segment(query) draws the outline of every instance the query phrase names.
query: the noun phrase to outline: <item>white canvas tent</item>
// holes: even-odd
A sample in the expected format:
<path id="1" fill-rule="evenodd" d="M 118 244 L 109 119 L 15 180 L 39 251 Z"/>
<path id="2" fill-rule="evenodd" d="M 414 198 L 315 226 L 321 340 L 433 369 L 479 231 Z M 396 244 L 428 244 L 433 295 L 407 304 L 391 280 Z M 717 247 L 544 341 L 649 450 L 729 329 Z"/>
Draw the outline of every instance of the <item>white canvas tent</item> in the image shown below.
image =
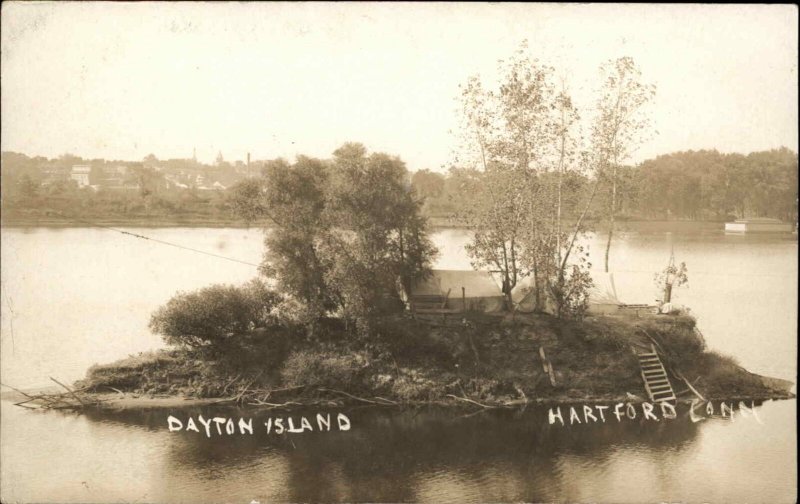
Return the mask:
<path id="1" fill-rule="evenodd" d="M 589 303 L 588 312 L 593 313 L 608 313 L 618 310 L 622 304 L 618 298 L 614 281 L 613 273 L 592 272 L 593 285 L 589 290 Z M 530 313 L 535 310 L 535 298 L 532 288 L 533 282 L 532 277 L 528 276 L 518 282 L 512 292 L 512 301 L 519 312 Z M 554 313 L 553 301 L 546 297 L 542 300 L 543 312 Z"/>
<path id="2" fill-rule="evenodd" d="M 446 307 L 450 309 L 464 310 L 466 302 L 466 309 L 487 312 L 495 312 L 504 310 L 504 298 L 501 290 L 489 272 L 483 271 L 459 270 L 443 270 L 437 269 L 425 280 L 417 283 L 412 289 L 411 295 L 412 299 L 416 296 L 440 296 L 446 299 Z"/>

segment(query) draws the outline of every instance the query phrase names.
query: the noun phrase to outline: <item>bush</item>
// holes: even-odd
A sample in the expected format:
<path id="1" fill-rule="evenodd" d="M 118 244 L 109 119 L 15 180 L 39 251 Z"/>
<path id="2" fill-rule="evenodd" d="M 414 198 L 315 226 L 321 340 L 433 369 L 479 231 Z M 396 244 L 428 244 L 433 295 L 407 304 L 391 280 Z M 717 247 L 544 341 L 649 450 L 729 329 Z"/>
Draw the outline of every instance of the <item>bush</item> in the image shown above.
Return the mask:
<path id="1" fill-rule="evenodd" d="M 291 353 L 284 363 L 281 374 L 284 383 L 288 386 L 299 386 L 303 385 L 347 389 L 359 384 L 363 378 L 363 371 L 367 364 L 367 360 L 364 354 L 342 354 L 329 351 L 309 350 L 300 350 Z"/>
<path id="2" fill-rule="evenodd" d="M 213 350 L 222 350 L 231 343 L 228 340 L 258 328 L 270 327 L 277 325 L 277 319 L 272 312 L 274 307 L 280 302 L 281 296 L 269 288 L 261 281 L 256 279 L 240 287 L 229 285 L 216 285 L 188 293 L 179 292 L 151 316 L 150 327 L 153 332 L 161 334 L 167 343 L 198 348 L 209 347 Z"/>
<path id="3" fill-rule="evenodd" d="M 300 335 L 300 330 L 277 325 L 273 325 L 266 328 L 259 328 L 239 335 L 223 347 L 219 348 L 217 353 L 222 365 L 231 366 L 236 369 L 251 367 L 258 367 L 267 371 L 277 370 L 288 354 L 292 343 Z"/>

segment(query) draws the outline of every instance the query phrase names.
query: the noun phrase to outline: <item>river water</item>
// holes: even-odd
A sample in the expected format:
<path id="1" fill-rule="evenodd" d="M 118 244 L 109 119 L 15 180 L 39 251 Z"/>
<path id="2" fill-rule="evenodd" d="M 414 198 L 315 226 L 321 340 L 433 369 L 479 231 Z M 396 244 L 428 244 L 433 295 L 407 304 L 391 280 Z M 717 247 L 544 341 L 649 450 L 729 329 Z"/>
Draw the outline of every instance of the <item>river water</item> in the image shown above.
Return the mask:
<path id="1" fill-rule="evenodd" d="M 511 413 L 484 412 L 467 418 L 464 412 L 430 410 L 404 411 L 361 409 L 344 412 L 353 420 L 350 431 L 209 439 L 191 432 L 168 432 L 165 411 L 135 411 L 120 415 L 74 415 L 23 410 L 2 401 L 0 496 L 5 501 L 103 502 L 120 501 L 168 502 L 332 501 L 484 501 L 489 500 L 642 502 L 647 501 L 794 502 L 796 493 L 795 401 L 767 402 L 758 408 L 761 423 L 752 418 L 710 419 L 694 423 L 683 413 L 678 419 L 564 426 L 550 425 L 542 409 Z M 146 330 L 149 314 L 178 290 L 191 290 L 217 282 L 240 283 L 254 277 L 256 267 L 96 228 L 18 229 L 2 229 L 2 287 L 0 377 L 3 383 L 24 388 L 50 385 L 49 376 L 68 381 L 80 378 L 88 366 L 161 346 L 159 339 Z M 674 301 L 690 306 L 710 348 L 731 355 L 751 371 L 796 381 L 797 337 L 797 240 L 788 236 L 734 236 L 706 226 L 686 230 L 642 229 L 621 233 L 612 246 L 611 265 L 620 298 L 627 303 L 650 302 L 656 297 L 653 274 L 665 266 L 671 252 L 689 268 L 689 285 L 674 292 Z M 127 231 L 255 264 L 262 254 L 262 233 L 249 229 L 159 228 Z M 442 253 L 436 265 L 441 268 L 470 268 L 462 249 L 469 236 L 462 230 L 443 230 L 433 236 Z M 594 265 L 602 265 L 603 236 L 595 236 L 586 241 Z"/>

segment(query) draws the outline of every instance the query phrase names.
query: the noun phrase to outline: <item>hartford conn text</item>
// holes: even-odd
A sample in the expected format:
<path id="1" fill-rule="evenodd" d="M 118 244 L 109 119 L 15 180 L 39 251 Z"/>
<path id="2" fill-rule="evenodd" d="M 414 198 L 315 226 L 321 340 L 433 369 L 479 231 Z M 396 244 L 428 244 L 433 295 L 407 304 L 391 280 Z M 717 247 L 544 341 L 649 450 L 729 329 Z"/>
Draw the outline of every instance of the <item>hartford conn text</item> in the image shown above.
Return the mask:
<path id="1" fill-rule="evenodd" d="M 620 402 L 613 406 L 603 405 L 554 406 L 548 409 L 548 424 L 553 425 L 568 425 L 602 423 L 609 421 L 621 422 L 635 420 L 657 421 L 674 419 L 679 416 L 674 405 L 666 402 L 653 403 L 645 402 L 640 403 Z M 743 401 L 738 402 L 738 406 L 733 402 L 719 402 L 716 407 L 711 401 L 703 402 L 693 400 L 687 413 L 692 422 L 696 423 L 711 417 L 719 417 L 733 421 L 736 416 L 753 419 L 759 423 L 763 423 L 759 417 L 753 401 L 748 405 Z"/>

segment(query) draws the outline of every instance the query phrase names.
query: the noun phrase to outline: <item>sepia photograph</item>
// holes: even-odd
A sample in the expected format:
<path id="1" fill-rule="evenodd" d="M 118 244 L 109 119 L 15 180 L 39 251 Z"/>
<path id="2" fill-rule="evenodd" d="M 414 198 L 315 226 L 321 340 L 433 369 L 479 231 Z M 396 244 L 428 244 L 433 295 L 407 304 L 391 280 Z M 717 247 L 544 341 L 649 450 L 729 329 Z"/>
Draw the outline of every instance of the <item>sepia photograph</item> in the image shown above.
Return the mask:
<path id="1" fill-rule="evenodd" d="M 798 183 L 798 5 L 403 2 L 143 2 L 10 0 L 0 5 L 0 503 L 199 504 L 334 503 L 797 503 Z"/>

